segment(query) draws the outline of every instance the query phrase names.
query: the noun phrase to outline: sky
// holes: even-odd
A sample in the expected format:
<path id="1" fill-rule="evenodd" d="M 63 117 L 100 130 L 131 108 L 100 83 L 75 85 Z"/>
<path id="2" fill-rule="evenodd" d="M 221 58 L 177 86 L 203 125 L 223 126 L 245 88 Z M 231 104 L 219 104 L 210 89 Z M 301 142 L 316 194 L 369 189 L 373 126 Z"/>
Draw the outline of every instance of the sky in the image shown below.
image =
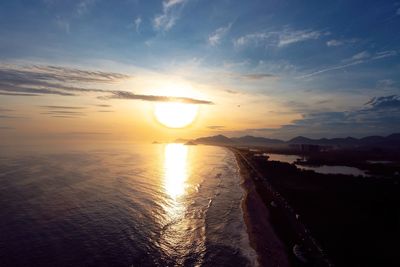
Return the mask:
<path id="1" fill-rule="evenodd" d="M 0 2 L 0 137 L 3 143 L 55 142 L 62 140 L 116 140 L 133 141 L 170 140 L 178 137 L 187 138 L 219 134 L 230 136 L 252 135 L 288 139 L 300 135 L 315 138 L 378 135 L 388 135 L 400 130 L 400 1 L 315 1 L 253 0 L 245 1 L 223 0 L 125 0 L 117 1 L 95 0 L 13 0 Z M 183 129 L 169 129 L 159 124 L 154 117 L 154 107 L 159 103 L 176 101 L 199 106 L 199 113 L 194 123 Z"/>

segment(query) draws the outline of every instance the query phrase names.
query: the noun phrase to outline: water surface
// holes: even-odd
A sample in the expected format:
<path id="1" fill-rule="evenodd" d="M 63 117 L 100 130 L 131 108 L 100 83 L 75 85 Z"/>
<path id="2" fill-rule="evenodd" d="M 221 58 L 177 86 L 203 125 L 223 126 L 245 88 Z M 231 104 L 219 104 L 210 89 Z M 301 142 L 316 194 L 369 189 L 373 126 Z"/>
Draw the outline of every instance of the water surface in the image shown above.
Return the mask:
<path id="1" fill-rule="evenodd" d="M 225 264 L 229 266 L 250 266 L 255 264 L 255 252 L 250 248 L 240 206 L 243 196 L 237 164 L 232 153 L 222 148 L 203 146 L 185 146 L 181 144 L 165 144 L 167 145 L 128 146 L 123 149 L 85 150 L 75 150 L 70 152 L 22 153 L 1 156 L 0 167 L 0 234 L 0 263 L 5 266 L 213 266 Z"/>
<path id="2" fill-rule="evenodd" d="M 312 170 L 318 173 L 325 174 L 339 174 L 360 176 L 368 176 L 368 174 L 364 171 L 360 169 L 354 167 L 342 166 L 338 165 L 334 166 L 323 165 L 321 166 L 312 166 L 296 164 L 296 167 L 300 169 L 308 170 Z M 268 160 L 285 162 L 290 164 L 294 164 L 297 160 L 302 158 L 301 156 L 297 155 L 274 154 L 270 153 L 272 154 L 268 154 L 269 158 L 270 159 Z"/>

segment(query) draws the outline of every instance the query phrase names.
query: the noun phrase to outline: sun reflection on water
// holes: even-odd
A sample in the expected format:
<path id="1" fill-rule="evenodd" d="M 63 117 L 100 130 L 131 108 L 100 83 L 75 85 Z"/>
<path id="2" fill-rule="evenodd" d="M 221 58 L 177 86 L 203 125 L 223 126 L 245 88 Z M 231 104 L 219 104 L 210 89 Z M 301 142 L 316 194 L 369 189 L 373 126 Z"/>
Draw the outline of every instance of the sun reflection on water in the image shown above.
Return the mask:
<path id="1" fill-rule="evenodd" d="M 164 158 L 164 169 L 165 173 L 164 178 L 164 184 L 166 192 L 171 198 L 175 199 L 181 196 L 185 193 L 185 184 L 187 177 L 187 163 L 188 147 L 182 144 L 177 144 L 173 143 L 165 145 Z"/>
<path id="2" fill-rule="evenodd" d="M 185 201 L 182 197 L 186 193 L 186 184 L 188 177 L 188 147 L 182 144 L 167 144 L 164 149 L 164 190 L 170 199 L 164 207 L 165 215 L 161 221 L 162 229 L 159 242 L 160 249 L 169 257 L 174 258 L 177 260 L 178 265 L 183 265 L 183 262 L 180 262 L 189 251 L 188 249 L 191 245 L 189 235 L 188 237 L 191 220 L 185 219 L 186 206 Z"/>

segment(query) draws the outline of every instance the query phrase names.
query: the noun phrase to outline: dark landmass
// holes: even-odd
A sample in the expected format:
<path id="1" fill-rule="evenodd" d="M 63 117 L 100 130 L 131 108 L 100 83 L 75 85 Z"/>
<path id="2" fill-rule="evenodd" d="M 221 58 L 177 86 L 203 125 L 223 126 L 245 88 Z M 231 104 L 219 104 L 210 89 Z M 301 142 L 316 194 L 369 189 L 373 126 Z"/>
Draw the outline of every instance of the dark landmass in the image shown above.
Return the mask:
<path id="1" fill-rule="evenodd" d="M 397 255 L 400 229 L 400 198 L 399 177 L 357 177 L 349 175 L 320 174 L 307 170 L 300 170 L 293 164 L 284 163 L 275 161 L 268 161 L 266 157 L 255 156 L 261 152 L 248 149 L 233 149 L 237 156 L 239 165 L 246 170 L 254 183 L 256 190 L 268 211 L 265 216 L 274 229 L 278 237 L 284 244 L 286 253 L 292 266 L 328 266 L 332 263 L 338 266 L 399 266 L 400 261 Z M 253 235 L 253 245 L 262 258 L 268 257 L 257 243 L 257 237 L 264 238 L 262 228 L 251 232 L 249 236 Z M 331 154 L 330 158 L 342 161 L 348 159 L 338 159 L 339 155 Z"/>
<path id="2" fill-rule="evenodd" d="M 311 139 L 299 136 L 288 141 L 259 137 L 247 136 L 236 138 L 231 138 L 221 135 L 199 138 L 191 141 L 192 143 L 201 144 L 225 146 L 240 148 L 247 148 L 260 151 L 264 153 L 272 153 L 292 155 L 297 155 L 302 159 L 295 163 L 299 165 L 318 166 L 324 165 L 333 166 L 345 166 L 358 168 L 365 171 L 370 175 L 384 177 L 389 177 L 400 176 L 400 134 L 392 134 L 386 137 L 371 136 L 358 139 L 350 137 L 345 138 L 321 139 Z"/>
<path id="3" fill-rule="evenodd" d="M 312 145 L 325 146 L 333 149 L 335 148 L 356 147 L 360 148 L 365 147 L 369 148 L 373 147 L 389 149 L 400 149 L 400 133 L 395 133 L 385 137 L 377 136 L 370 136 L 362 138 L 355 138 L 351 137 L 343 138 L 335 138 L 329 139 L 325 138 L 317 139 L 312 139 L 300 136 L 299 136 L 287 141 L 262 137 L 247 136 L 230 138 L 223 135 L 219 135 L 199 138 L 191 141 L 201 144 L 234 145 L 259 146 L 277 146 L 304 145 Z"/>

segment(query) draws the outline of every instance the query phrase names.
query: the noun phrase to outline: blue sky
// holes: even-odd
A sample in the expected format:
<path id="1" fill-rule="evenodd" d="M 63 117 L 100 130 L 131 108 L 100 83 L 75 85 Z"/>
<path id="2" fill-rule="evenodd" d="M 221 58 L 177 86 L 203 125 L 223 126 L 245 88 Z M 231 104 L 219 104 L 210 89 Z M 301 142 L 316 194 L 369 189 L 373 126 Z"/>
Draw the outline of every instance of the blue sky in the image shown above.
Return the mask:
<path id="1" fill-rule="evenodd" d="M 269 136 L 281 135 L 290 128 L 299 129 L 289 135 L 300 134 L 318 136 L 329 133 L 331 129 L 323 123 L 328 120 L 337 121 L 338 114 L 350 114 L 368 108 L 364 104 L 374 97 L 384 97 L 395 96 L 389 101 L 399 101 L 398 105 L 390 106 L 389 118 L 381 111 L 382 120 L 362 120 L 356 122 L 369 126 L 352 132 L 353 119 L 337 131 L 337 135 L 388 134 L 392 131 L 400 131 L 397 121 L 400 117 L 400 102 L 396 97 L 400 92 L 400 1 L 288 1 L 178 0 L 160 1 L 127 0 L 121 1 L 87 0 L 65 1 L 57 0 L 17 1 L 0 1 L 0 59 L 5 64 L 39 64 L 63 66 L 96 67 L 96 62 L 113 62 L 113 66 L 134 66 L 138 69 L 167 74 L 174 70 L 191 69 L 195 71 L 180 73 L 183 79 L 213 85 L 216 90 L 235 92 L 231 97 L 237 97 L 237 93 L 258 98 L 266 97 L 281 107 L 276 113 L 292 112 L 298 116 L 272 125 L 257 119 L 258 128 L 250 126 L 219 128 L 219 132 L 230 134 L 250 133 Z M 117 72 L 126 72 L 124 68 L 116 68 L 102 64 L 99 70 Z M 305 124 L 309 126 L 311 116 L 314 126 L 300 128 Z M 324 114 L 322 121 L 315 122 L 320 117 L 314 114 Z"/>

